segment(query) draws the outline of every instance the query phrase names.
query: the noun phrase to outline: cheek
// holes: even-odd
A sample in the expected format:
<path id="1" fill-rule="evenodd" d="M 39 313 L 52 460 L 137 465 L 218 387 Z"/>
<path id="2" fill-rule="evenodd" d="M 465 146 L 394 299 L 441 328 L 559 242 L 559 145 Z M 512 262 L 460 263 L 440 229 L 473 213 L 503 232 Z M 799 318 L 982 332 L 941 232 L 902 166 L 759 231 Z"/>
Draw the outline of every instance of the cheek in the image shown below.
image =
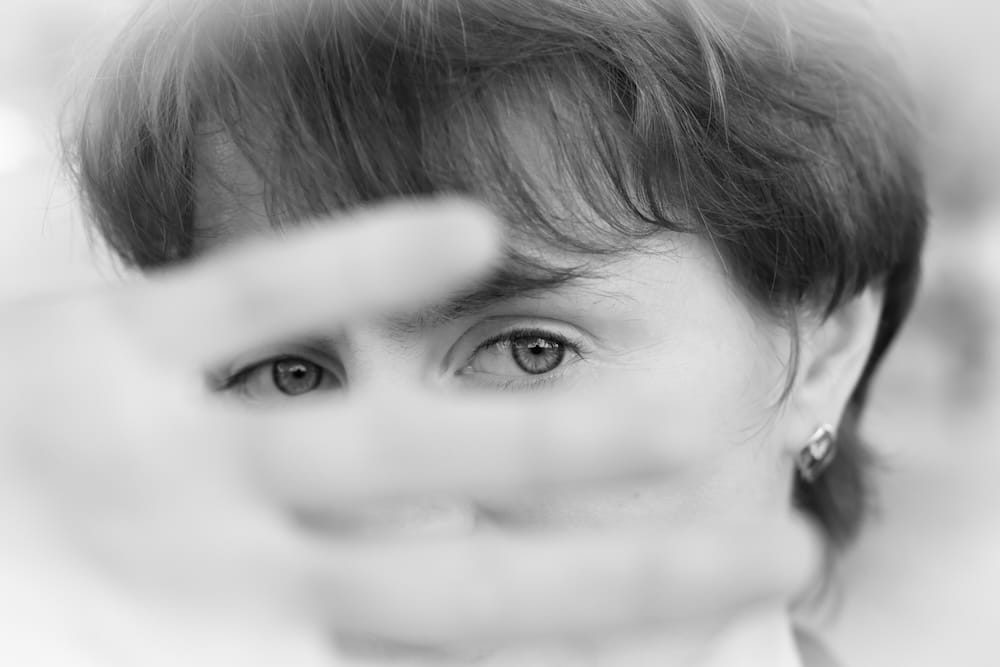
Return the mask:
<path id="1" fill-rule="evenodd" d="M 584 492 L 551 494 L 492 509 L 492 517 L 512 524 L 592 526 L 652 523 L 676 525 L 709 517 L 721 518 L 748 513 L 771 515 L 788 507 L 791 468 L 772 435 L 779 412 L 776 406 L 784 377 L 783 360 L 772 340 L 750 335 L 752 321 L 715 322 L 689 329 L 699 333 L 686 337 L 673 337 L 659 349 L 648 348 L 624 361 L 618 374 L 645 384 L 653 379 L 657 398 L 648 419 L 664 446 L 678 454 L 684 464 L 661 479 Z"/>

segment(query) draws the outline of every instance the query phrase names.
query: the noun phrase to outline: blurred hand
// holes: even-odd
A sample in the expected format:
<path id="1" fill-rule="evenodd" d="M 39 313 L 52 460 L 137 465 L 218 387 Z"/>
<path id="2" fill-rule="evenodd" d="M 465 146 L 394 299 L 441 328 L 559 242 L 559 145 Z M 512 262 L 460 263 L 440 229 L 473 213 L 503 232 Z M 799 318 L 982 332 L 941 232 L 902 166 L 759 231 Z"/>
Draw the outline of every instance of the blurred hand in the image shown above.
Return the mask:
<path id="1" fill-rule="evenodd" d="M 495 498 L 535 489 L 662 475 L 683 464 L 684 453 L 659 449 L 651 395 L 638 388 L 601 395 L 524 400 L 393 395 L 393 420 L 384 419 L 385 397 L 348 399 L 335 406 L 247 412 L 213 396 L 204 384 L 204 370 L 235 352 L 341 323 L 428 304 L 487 270 L 498 249 L 495 225 L 475 206 L 449 203 L 377 208 L 283 242 L 262 243 L 128 286 L 99 293 L 11 305 L 0 311 L 0 622 L 0 663 L 23 665 L 348 665 L 329 638 L 335 634 L 375 638 L 404 645 L 502 645 L 530 641 L 564 641 L 716 615 L 722 610 L 790 596 L 812 576 L 819 546 L 811 528 L 795 521 L 714 525 L 662 534 L 476 536 L 430 540 L 367 541 L 329 538 L 295 519 L 305 513 L 350 512 L 372 503 L 424 495 Z"/>

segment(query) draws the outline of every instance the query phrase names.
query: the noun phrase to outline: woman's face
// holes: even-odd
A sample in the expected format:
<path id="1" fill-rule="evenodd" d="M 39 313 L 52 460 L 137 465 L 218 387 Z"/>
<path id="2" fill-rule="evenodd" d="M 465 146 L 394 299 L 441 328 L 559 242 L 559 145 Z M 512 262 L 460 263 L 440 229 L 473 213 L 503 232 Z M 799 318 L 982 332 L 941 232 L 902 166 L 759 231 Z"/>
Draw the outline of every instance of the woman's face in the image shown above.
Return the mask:
<path id="1" fill-rule="evenodd" d="M 660 400 L 655 417 L 666 445 L 696 453 L 687 467 L 668 481 L 581 492 L 563 492 L 488 505 L 436 499 L 404 507 L 384 507 L 340 529 L 367 532 L 471 531 L 529 527 L 595 527 L 649 522 L 669 526 L 749 512 L 772 516 L 788 510 L 793 467 L 783 444 L 784 414 L 777 406 L 786 378 L 790 338 L 784 328 L 756 314 L 732 286 L 711 246 L 692 236 L 664 232 L 637 251 L 614 257 L 589 257 L 591 275 L 549 289 L 470 304 L 450 304 L 405 318 L 397 317 L 325 332 L 322 340 L 296 341 L 238 356 L 221 373 L 226 392 L 250 406 L 331 399 L 345 392 L 377 392 L 407 384 L 431 391 L 510 392 L 536 397 L 547 393 L 596 389 L 622 379 L 656 385 Z M 197 226 L 206 240 L 198 252 L 271 231 L 254 177 L 230 151 L 216 149 L 214 167 L 231 178 L 228 188 L 205 186 L 199 196 Z M 512 244 L 554 266 L 576 265 L 581 260 L 522 238 Z"/>

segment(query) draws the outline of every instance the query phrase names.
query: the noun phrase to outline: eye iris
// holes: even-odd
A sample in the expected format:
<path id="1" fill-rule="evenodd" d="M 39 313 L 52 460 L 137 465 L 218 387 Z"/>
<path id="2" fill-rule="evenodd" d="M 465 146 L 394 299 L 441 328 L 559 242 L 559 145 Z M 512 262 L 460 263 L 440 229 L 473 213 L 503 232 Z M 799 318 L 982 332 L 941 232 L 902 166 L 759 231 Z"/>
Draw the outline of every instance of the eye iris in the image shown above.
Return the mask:
<path id="1" fill-rule="evenodd" d="M 301 359 L 284 359 L 274 363 L 272 369 L 272 376 L 275 386 L 283 393 L 290 396 L 297 396 L 315 390 L 322 382 L 324 373 L 323 369 L 317 365 Z"/>
<path id="2" fill-rule="evenodd" d="M 557 342 L 543 338 L 523 338 L 513 340 L 511 344 L 512 357 L 519 368 L 529 374 L 544 374 L 556 369 L 563 361 L 565 354 L 565 349 L 563 345 Z"/>

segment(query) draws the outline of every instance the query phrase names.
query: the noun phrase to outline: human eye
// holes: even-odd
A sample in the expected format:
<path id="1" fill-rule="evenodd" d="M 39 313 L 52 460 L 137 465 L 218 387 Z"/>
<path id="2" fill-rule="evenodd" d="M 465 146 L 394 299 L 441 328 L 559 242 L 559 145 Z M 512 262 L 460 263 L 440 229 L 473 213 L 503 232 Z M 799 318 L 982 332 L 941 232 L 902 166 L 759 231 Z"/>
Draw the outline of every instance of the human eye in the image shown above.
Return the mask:
<path id="1" fill-rule="evenodd" d="M 489 337 L 476 347 L 458 374 L 463 377 L 470 378 L 493 384 L 505 389 L 533 388 L 554 381 L 570 366 L 583 359 L 583 342 L 566 333 L 549 328 L 532 326 L 507 329 Z"/>
<path id="2" fill-rule="evenodd" d="M 272 402 L 292 399 L 318 393 L 338 390 L 344 387 L 342 370 L 331 370 L 333 364 L 321 363 L 312 359 L 304 353 L 285 353 L 275 355 L 240 366 L 226 376 L 220 384 L 219 391 L 232 393 L 238 397 L 254 402 Z"/>

